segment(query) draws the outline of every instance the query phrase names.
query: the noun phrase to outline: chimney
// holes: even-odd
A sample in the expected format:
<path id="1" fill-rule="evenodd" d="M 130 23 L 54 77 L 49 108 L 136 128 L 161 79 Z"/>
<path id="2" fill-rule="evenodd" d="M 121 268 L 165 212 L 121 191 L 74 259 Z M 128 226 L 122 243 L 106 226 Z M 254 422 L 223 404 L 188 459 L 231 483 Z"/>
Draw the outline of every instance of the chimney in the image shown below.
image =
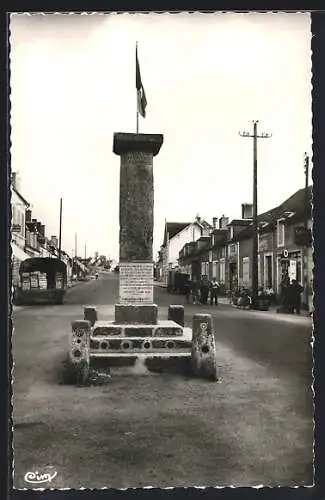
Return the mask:
<path id="1" fill-rule="evenodd" d="M 41 233 L 41 226 L 42 226 L 41 222 L 37 222 L 37 232 L 40 233 Z"/>
<path id="2" fill-rule="evenodd" d="M 28 208 L 25 212 L 25 218 L 26 222 L 31 222 L 32 220 L 31 215 L 32 217 L 32 211 L 29 209 Z"/>
<path id="3" fill-rule="evenodd" d="M 218 225 L 218 219 L 217 217 L 213 217 L 213 229 L 217 229 Z"/>
<path id="4" fill-rule="evenodd" d="M 220 229 L 224 229 L 226 227 L 229 222 L 229 217 L 225 217 L 223 214 L 222 216 L 219 220 L 219 227 Z"/>
<path id="5" fill-rule="evenodd" d="M 242 209 L 242 219 L 249 219 L 253 218 L 253 204 L 252 204 L 245 203 L 241 205 Z"/>
<path id="6" fill-rule="evenodd" d="M 45 225 L 41 225 L 40 230 L 41 235 L 45 237 Z"/>

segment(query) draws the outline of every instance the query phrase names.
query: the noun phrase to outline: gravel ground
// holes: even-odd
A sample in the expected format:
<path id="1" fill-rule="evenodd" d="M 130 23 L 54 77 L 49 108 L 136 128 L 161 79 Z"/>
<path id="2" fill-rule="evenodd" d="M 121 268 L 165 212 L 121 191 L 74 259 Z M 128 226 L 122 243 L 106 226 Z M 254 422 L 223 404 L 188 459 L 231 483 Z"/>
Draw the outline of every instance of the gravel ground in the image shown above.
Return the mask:
<path id="1" fill-rule="evenodd" d="M 15 361 L 14 374 L 14 487 L 19 488 L 29 487 L 23 479 L 26 472 L 52 467 L 58 473 L 52 483 L 42 486 L 56 488 L 117 488 L 155 486 L 159 487 L 180 486 L 233 486 L 272 485 L 292 486 L 312 484 L 312 454 L 313 430 L 311 389 L 302 387 L 297 401 L 296 377 L 286 377 L 283 371 L 275 370 L 267 363 L 236 350 L 235 346 L 217 338 L 219 381 L 215 383 L 174 374 L 125 375 L 113 376 L 100 386 L 79 388 L 62 384 L 63 365 L 66 353 L 70 321 L 81 316 L 81 306 L 67 305 L 63 306 L 28 308 L 14 312 L 13 356 Z M 242 314 L 233 315 L 225 306 L 220 312 L 220 321 L 229 322 L 233 331 L 243 328 Z M 112 313 L 112 306 L 100 309 L 108 318 Z M 301 403 L 309 410 L 301 411 Z M 74 291 L 80 293 L 81 288 L 77 287 Z"/>

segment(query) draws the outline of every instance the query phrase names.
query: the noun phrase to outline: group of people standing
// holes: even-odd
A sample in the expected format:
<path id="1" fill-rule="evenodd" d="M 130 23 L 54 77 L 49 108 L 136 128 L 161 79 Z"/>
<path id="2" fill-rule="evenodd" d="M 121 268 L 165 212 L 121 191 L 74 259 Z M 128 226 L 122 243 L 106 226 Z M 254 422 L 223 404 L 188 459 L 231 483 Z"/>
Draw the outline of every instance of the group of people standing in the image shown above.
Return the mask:
<path id="1" fill-rule="evenodd" d="M 185 285 L 185 297 L 188 304 L 192 303 L 193 305 L 202 304 L 208 304 L 209 299 L 211 305 L 218 305 L 218 299 L 220 286 L 217 280 L 214 278 L 210 281 L 207 276 L 204 276 L 199 280 L 194 277 L 193 276 L 193 280 L 188 280 Z"/>
<path id="2" fill-rule="evenodd" d="M 292 314 L 295 313 L 300 314 L 301 310 L 301 296 L 303 288 L 295 279 L 290 282 L 284 282 L 281 287 L 281 301 L 283 309 L 287 312 Z"/>

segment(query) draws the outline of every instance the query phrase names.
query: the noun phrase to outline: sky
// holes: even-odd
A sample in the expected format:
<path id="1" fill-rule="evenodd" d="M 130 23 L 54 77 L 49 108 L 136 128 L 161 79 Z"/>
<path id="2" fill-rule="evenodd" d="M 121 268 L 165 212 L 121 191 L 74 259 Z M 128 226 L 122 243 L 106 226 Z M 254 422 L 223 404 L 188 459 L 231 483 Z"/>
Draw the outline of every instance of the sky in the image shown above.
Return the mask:
<path id="1" fill-rule="evenodd" d="M 305 185 L 303 155 L 312 151 L 310 14 L 306 13 L 114 14 L 12 14 L 10 26 L 11 116 L 11 169 L 19 173 L 21 194 L 32 204 L 33 216 L 46 225 L 47 235 L 58 234 L 60 197 L 63 201 L 62 247 L 69 252 L 74 252 L 76 233 L 79 254 L 93 255 L 95 251 L 118 260 L 119 248 L 119 157 L 112 152 L 114 132 L 136 132 L 135 45 L 137 40 L 141 74 L 147 100 L 147 117 L 139 120 L 140 133 L 159 133 L 164 135 L 164 143 L 158 156 L 154 157 L 155 220 L 154 229 L 154 258 L 162 243 L 165 221 L 190 222 L 198 214 L 212 224 L 212 217 L 227 216 L 231 219 L 241 217 L 241 203 L 252 203 L 253 140 L 239 136 L 239 131 L 253 131 L 252 120 L 259 120 L 258 132 L 272 133 L 272 138 L 258 140 L 258 212 L 263 212 L 279 204 Z"/>

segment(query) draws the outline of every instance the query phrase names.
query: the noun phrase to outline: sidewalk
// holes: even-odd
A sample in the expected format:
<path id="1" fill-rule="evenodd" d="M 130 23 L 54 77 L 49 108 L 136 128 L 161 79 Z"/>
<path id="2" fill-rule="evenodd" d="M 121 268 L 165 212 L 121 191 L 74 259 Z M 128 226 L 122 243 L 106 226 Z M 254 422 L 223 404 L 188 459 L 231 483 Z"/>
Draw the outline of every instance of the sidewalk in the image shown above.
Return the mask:
<path id="1" fill-rule="evenodd" d="M 154 286 L 158 286 L 162 288 L 167 288 L 167 286 L 164 282 L 156 281 L 154 279 Z"/>
<path id="2" fill-rule="evenodd" d="M 294 317 L 298 315 L 294 315 L 283 313 L 278 313 L 277 310 L 279 306 L 275 305 L 276 306 L 271 306 L 269 310 L 267 311 L 252 311 L 250 312 L 262 313 L 266 313 L 274 315 L 275 314 L 279 316 L 285 316 Z M 219 297 L 218 300 L 220 304 L 227 305 L 237 308 L 236 307 L 230 303 L 228 298 L 224 297 Z M 300 316 L 310 318 L 310 314 L 309 311 L 303 310 L 302 309 Z"/>
<path id="3" fill-rule="evenodd" d="M 260 316 L 269 317 L 273 317 L 275 316 L 280 319 L 280 318 L 284 319 L 284 318 L 288 319 L 292 318 L 292 320 L 301 318 L 312 319 L 308 311 L 302 310 L 300 316 L 291 314 L 281 313 L 277 313 L 278 305 L 274 306 L 271 306 L 268 311 L 261 311 L 251 310 L 247 311 L 250 315 L 255 314 Z M 219 304 L 225 305 L 240 310 L 240 309 L 230 303 L 228 297 L 218 297 Z M 153 285 L 163 288 L 167 288 L 166 284 L 162 282 L 155 281 Z"/>

